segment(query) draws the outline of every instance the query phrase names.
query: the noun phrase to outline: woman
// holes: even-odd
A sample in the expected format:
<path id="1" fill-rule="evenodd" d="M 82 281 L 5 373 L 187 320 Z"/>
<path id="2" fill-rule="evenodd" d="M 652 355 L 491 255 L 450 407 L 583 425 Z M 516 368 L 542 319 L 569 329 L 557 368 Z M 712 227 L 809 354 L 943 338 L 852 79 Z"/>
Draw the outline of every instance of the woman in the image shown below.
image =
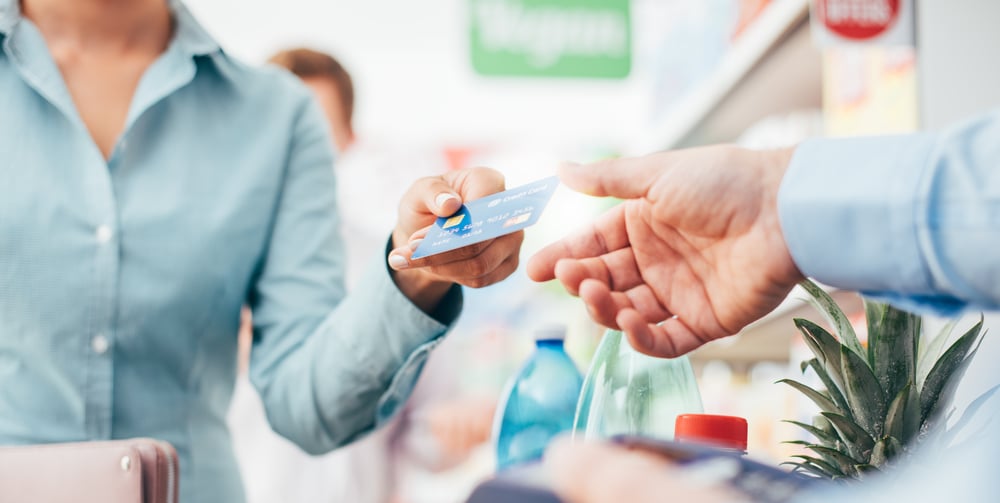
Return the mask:
<path id="1" fill-rule="evenodd" d="M 243 495 L 224 419 L 233 384 L 240 307 L 246 302 L 254 312 L 254 341 L 249 372 L 264 401 L 272 428 L 310 453 L 326 452 L 359 436 L 393 414 L 409 392 L 427 354 L 461 310 L 461 284 L 477 287 L 500 281 L 516 269 L 521 233 L 421 261 L 410 261 L 411 237 L 437 216 L 456 212 L 462 201 L 502 190 L 503 177 L 490 170 L 472 170 L 416 181 L 404 198 L 384 256 L 374 257 L 361 285 L 347 297 L 342 288 L 343 263 L 333 199 L 332 154 L 323 118 L 306 89 L 276 70 L 251 69 L 229 58 L 178 2 L 163 0 L 0 0 L 0 367 L 0 442 L 25 444 L 150 436 L 170 441 L 180 452 L 182 502 L 239 501 Z"/>

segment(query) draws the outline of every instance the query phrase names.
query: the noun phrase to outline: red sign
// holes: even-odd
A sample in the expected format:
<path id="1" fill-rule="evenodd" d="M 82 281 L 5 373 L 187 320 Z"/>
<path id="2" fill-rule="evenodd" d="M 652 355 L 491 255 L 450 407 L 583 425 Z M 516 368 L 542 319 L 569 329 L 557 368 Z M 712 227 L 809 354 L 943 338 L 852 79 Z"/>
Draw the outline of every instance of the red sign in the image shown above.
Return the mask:
<path id="1" fill-rule="evenodd" d="M 898 21 L 900 14 L 900 0 L 816 0 L 817 14 L 821 22 L 830 31 L 842 37 L 853 40 L 868 40 L 879 36 L 885 33 Z"/>

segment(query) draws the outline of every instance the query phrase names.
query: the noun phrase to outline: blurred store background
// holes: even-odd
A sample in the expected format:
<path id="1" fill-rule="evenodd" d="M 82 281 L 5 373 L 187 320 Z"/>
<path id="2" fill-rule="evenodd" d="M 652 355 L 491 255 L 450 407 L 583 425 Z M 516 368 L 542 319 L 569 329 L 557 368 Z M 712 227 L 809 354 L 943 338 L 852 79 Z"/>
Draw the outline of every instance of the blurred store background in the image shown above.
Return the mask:
<path id="1" fill-rule="evenodd" d="M 481 164 L 503 171 L 512 187 L 553 173 L 560 160 L 585 161 L 716 142 L 736 142 L 755 149 L 787 146 L 817 135 L 877 134 L 935 129 L 1000 103 L 1000 68 L 977 59 L 1000 46 L 1000 37 L 986 21 L 1000 17 L 1000 3 L 989 0 L 938 2 L 931 0 L 824 1 L 794 0 L 286 0 L 189 0 L 185 1 L 230 54 L 257 65 L 279 50 L 303 45 L 335 55 L 353 76 L 356 90 L 356 132 L 360 142 L 395 163 L 394 176 L 419 176 Z M 480 433 L 449 423 L 447 419 L 488 416 L 505 380 L 528 354 L 534 329 L 555 322 L 569 326 L 569 351 L 584 372 L 602 331 L 591 323 L 579 303 L 553 284 L 533 285 L 521 272 L 499 285 L 467 293 L 465 314 L 431 364 L 405 417 L 367 441 L 386 456 L 371 464 L 351 463 L 354 475 L 333 466 L 301 468 L 294 456 L 282 467 L 243 464 L 251 501 L 267 501 L 267 490 L 312 469 L 312 486 L 380 485 L 385 491 L 361 491 L 369 501 L 430 502 L 462 501 L 474 484 L 493 472 L 491 452 Z M 779 442 L 795 438 L 799 432 L 779 420 L 799 417 L 811 410 L 794 391 L 773 381 L 801 375 L 798 364 L 807 352 L 791 324 L 792 317 L 820 318 L 795 294 L 773 314 L 735 338 L 714 342 L 692 354 L 707 412 L 740 415 L 750 419 L 750 456 L 774 463 L 787 458 L 791 449 Z M 523 257 L 585 223 L 615 202 L 589 199 L 560 189 L 539 225 L 528 230 Z M 813 4 L 869 4 L 886 29 L 873 34 L 855 30 L 832 9 L 824 22 Z M 982 363 L 1000 355 L 1000 348 L 989 335 L 959 399 L 961 405 L 986 388 Z M 860 326 L 864 324 L 859 297 L 849 291 L 833 293 Z M 234 429 L 242 454 L 260 452 L 252 427 Z M 384 201 L 380 195 L 357 191 L 341 204 L 357 208 Z M 300 496 L 316 502 L 331 491 L 304 489 Z M 370 479 L 365 470 L 385 471 Z"/>

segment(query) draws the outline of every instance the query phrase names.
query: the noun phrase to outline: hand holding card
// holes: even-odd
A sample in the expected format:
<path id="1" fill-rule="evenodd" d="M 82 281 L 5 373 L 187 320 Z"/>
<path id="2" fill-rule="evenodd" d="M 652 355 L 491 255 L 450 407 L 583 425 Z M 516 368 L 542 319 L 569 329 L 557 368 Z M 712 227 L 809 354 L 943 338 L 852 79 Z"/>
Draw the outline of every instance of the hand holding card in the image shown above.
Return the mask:
<path id="1" fill-rule="evenodd" d="M 496 224 L 503 231 L 486 233 L 486 222 L 479 226 L 474 225 L 481 212 L 476 209 L 479 204 L 488 204 L 499 196 L 501 201 L 493 203 L 492 209 L 499 210 L 503 197 L 512 195 L 518 190 L 502 192 L 505 184 L 502 174 L 494 170 L 477 168 L 447 173 L 443 176 L 421 179 L 414 184 L 401 203 L 399 221 L 393 235 L 393 248 L 388 259 L 398 286 L 412 300 L 408 290 L 412 284 L 445 282 L 449 285 L 456 283 L 475 288 L 483 287 L 503 280 L 517 269 L 524 228 L 538 218 L 523 211 Z M 442 243 L 441 231 L 451 236 L 462 235 L 458 240 Z M 515 199 L 528 199 L 529 193 Z M 432 247 L 432 251 L 427 252 L 424 246 Z M 550 188 L 555 189 L 554 180 Z"/>
<path id="2" fill-rule="evenodd" d="M 413 260 L 461 248 L 485 241 L 521 230 L 536 223 L 559 183 L 557 177 L 553 176 L 466 203 L 456 214 L 448 217 L 439 217 L 411 256 Z"/>

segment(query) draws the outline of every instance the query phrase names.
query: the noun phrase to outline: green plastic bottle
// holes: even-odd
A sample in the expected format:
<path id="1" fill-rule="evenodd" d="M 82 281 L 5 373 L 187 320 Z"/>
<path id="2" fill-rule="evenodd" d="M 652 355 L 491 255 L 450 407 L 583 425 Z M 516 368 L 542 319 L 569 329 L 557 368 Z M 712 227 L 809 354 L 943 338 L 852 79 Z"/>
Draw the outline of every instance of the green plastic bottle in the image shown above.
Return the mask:
<path id="1" fill-rule="evenodd" d="M 575 415 L 573 431 L 576 438 L 604 438 L 619 434 L 640 435 L 667 440 L 673 440 L 675 422 L 677 415 L 701 413 L 704 409 L 690 362 L 686 356 L 670 359 L 652 357 L 636 351 L 621 331 L 608 330 L 599 344 L 583 384 Z"/>

